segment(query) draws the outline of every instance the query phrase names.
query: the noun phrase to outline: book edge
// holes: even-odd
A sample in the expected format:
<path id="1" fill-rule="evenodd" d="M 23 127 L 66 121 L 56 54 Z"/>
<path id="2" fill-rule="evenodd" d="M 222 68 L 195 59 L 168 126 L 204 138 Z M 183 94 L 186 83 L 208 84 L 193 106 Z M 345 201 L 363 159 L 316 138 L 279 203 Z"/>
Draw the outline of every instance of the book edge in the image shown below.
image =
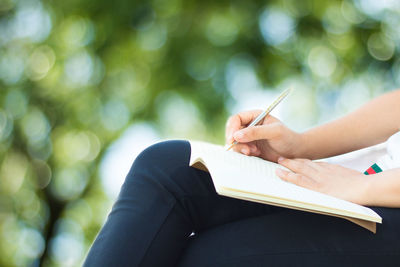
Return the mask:
<path id="1" fill-rule="evenodd" d="M 382 223 L 382 218 L 377 214 L 378 217 L 375 217 L 362 214 L 343 210 L 335 209 L 328 207 L 315 204 L 305 203 L 307 202 L 296 201 L 289 199 L 280 198 L 272 196 L 265 195 L 257 193 L 242 191 L 243 190 L 234 189 L 222 186 L 221 185 L 218 189 L 222 191 L 229 191 L 241 194 L 245 194 L 251 196 L 255 196 L 268 199 L 264 201 L 279 201 L 284 204 L 289 202 L 288 206 L 297 205 L 297 207 L 306 209 L 312 211 L 314 207 L 318 209 L 327 213 L 333 214 L 337 214 L 348 217 L 376 222 L 377 223 Z M 371 210 L 369 207 L 361 206 L 367 209 Z M 300 206 L 299 205 L 309 206 L 309 208 Z"/>
<path id="2" fill-rule="evenodd" d="M 281 207 L 297 210 L 324 215 L 336 217 L 348 220 L 351 222 L 356 224 L 374 233 L 375 235 L 376 231 L 376 222 L 359 218 L 355 218 L 347 216 L 334 213 L 326 212 L 318 210 L 304 208 L 304 207 L 282 204 L 283 203 L 264 201 L 259 199 L 255 199 L 243 196 L 240 196 L 236 194 L 230 194 L 229 191 L 219 190 L 221 189 L 216 189 L 218 193 L 219 194 L 225 196 L 244 200 L 249 201 Z"/>

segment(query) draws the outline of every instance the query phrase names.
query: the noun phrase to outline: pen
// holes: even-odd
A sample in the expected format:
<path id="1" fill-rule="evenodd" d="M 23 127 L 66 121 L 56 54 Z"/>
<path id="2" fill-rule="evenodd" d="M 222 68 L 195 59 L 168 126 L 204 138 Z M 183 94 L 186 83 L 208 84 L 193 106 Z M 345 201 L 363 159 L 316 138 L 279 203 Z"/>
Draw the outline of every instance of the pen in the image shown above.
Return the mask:
<path id="1" fill-rule="evenodd" d="M 257 116 L 247 127 L 255 126 L 256 125 L 272 111 L 287 95 L 291 92 L 292 88 L 291 86 L 290 88 L 284 91 L 268 108 Z M 228 152 L 232 147 L 238 143 L 239 142 L 235 141 L 231 143 L 231 144 L 227 149 Z"/>

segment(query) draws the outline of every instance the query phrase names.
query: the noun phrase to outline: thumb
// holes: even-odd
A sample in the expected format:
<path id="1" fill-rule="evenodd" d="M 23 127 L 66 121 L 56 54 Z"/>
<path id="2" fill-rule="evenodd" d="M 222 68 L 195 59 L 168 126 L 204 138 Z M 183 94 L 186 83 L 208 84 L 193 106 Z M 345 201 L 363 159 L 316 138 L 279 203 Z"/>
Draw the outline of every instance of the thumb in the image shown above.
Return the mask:
<path id="1" fill-rule="evenodd" d="M 275 138 L 281 134 L 283 130 L 283 124 L 279 122 L 275 123 L 273 123 L 266 125 L 261 125 L 249 127 L 235 132 L 233 136 L 235 140 L 241 143 L 245 143 L 258 140 L 265 139 L 270 139 Z"/>

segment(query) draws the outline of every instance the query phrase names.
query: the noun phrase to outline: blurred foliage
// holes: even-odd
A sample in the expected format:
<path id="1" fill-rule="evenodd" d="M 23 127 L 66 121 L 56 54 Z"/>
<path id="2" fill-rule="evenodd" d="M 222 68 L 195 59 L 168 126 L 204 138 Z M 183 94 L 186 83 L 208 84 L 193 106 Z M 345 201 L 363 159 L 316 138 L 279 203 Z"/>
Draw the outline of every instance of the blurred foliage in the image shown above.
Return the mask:
<path id="1" fill-rule="evenodd" d="M 131 124 L 139 122 L 149 123 L 163 137 L 189 137 L 222 142 L 225 119 L 246 96 L 282 88 L 293 82 L 300 90 L 288 116 L 295 120 L 308 117 L 311 124 L 348 110 L 384 91 L 400 85 L 399 41 L 400 37 L 400 4 L 396 1 L 355 0 L 351 1 L 284 0 L 280 1 L 224 1 L 162 0 L 140 1 L 71 0 L 67 1 L 43 0 L 0 0 L 0 266 L 79 266 L 104 220 L 111 202 L 99 180 L 99 166 L 106 150 Z"/>

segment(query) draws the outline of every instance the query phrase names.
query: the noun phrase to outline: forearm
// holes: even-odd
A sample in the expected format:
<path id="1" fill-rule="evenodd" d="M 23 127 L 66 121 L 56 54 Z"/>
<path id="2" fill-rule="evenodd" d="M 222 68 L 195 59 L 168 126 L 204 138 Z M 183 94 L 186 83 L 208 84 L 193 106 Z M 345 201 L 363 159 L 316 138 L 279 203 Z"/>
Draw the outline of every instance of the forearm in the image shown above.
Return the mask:
<path id="1" fill-rule="evenodd" d="M 372 206 L 393 207 L 400 208 L 400 168 L 385 171 L 377 174 L 369 175 L 366 181 L 367 185 L 365 191 L 363 195 L 363 204 L 368 206 Z"/>
<path id="2" fill-rule="evenodd" d="M 312 159 L 324 158 L 341 154 L 356 150 L 383 142 L 395 132 L 399 131 L 400 125 L 400 90 L 397 90 L 383 95 L 369 102 L 355 111 L 341 118 L 312 129 L 301 134 L 302 142 L 304 145 L 301 149 L 301 155 L 297 156 Z"/>

